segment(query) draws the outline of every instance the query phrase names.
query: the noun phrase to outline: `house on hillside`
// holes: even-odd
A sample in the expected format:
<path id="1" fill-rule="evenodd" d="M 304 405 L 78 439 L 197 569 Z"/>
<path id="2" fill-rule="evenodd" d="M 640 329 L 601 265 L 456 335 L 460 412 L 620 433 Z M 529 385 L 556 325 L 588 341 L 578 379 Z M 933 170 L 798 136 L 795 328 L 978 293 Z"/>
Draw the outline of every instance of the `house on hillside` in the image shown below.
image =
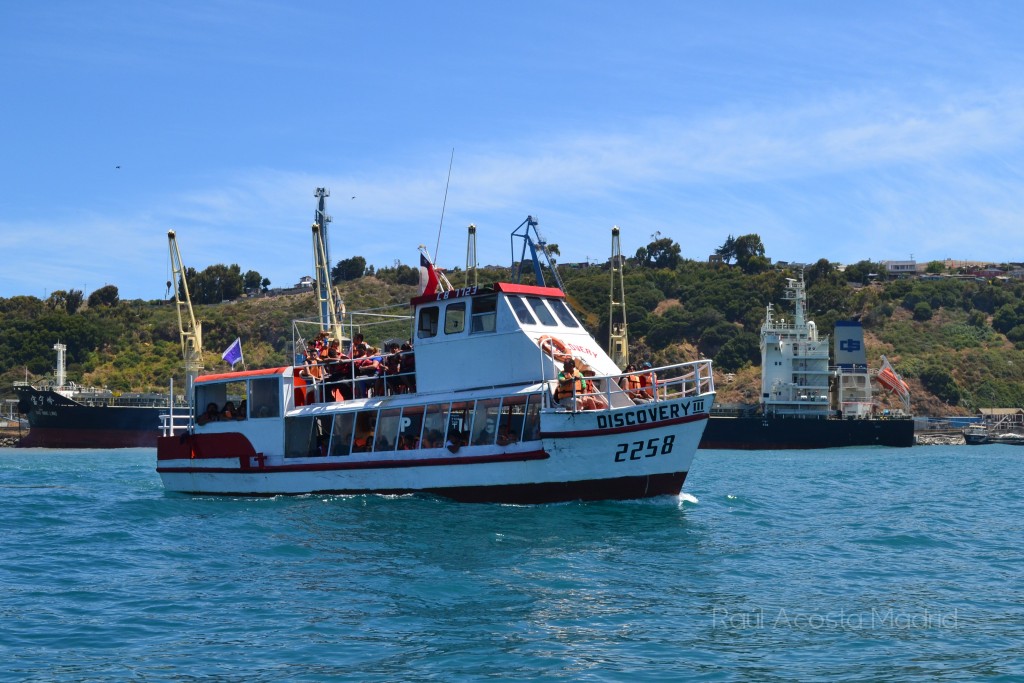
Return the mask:
<path id="1" fill-rule="evenodd" d="M 902 261 L 892 260 L 885 260 L 880 263 L 886 268 L 887 273 L 890 277 L 911 276 L 917 274 L 917 264 L 915 260 L 906 260 Z"/>

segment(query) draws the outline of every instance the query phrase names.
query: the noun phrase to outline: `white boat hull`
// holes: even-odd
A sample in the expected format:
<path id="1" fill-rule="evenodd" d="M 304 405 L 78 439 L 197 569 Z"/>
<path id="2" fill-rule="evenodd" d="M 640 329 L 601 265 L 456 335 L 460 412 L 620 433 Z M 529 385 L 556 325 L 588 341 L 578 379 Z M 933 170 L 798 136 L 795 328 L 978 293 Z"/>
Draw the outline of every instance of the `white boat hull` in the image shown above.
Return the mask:
<path id="1" fill-rule="evenodd" d="M 190 442 L 203 436 L 166 437 L 177 442 L 177 451 L 164 445 L 158 470 L 166 490 L 194 494 L 239 495 L 406 493 L 428 493 L 470 502 L 538 503 L 570 500 L 627 499 L 679 494 L 706 423 L 709 402 L 699 398 L 670 401 L 628 410 L 570 413 L 553 411 L 541 413 L 541 439 L 507 446 L 466 446 L 453 453 L 444 448 L 365 453 L 331 457 L 290 458 L 246 452 L 246 438 L 234 433 L 229 441 L 219 434 L 213 443 Z M 694 402 L 701 408 L 694 413 Z"/>

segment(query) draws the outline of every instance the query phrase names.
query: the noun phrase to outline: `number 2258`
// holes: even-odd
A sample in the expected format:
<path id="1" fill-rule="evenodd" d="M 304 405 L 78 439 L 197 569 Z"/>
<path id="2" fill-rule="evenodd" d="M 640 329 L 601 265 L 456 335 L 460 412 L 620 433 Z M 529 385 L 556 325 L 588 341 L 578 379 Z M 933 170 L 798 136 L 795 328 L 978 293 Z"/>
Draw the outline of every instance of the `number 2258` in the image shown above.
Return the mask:
<path id="1" fill-rule="evenodd" d="M 663 438 L 658 437 L 650 438 L 646 442 L 642 440 L 618 444 L 614 458 L 616 462 L 624 462 L 628 460 L 633 460 L 671 454 L 674 443 L 674 435 L 668 435 Z"/>

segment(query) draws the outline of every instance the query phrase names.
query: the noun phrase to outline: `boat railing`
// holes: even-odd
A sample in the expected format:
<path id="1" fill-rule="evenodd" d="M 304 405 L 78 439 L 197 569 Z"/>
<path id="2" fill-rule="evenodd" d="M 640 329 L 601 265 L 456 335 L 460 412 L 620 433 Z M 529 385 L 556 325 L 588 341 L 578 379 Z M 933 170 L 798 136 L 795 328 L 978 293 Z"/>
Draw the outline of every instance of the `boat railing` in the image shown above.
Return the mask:
<path id="1" fill-rule="evenodd" d="M 192 420 L 191 410 L 184 410 L 180 412 L 173 412 L 165 413 L 160 415 L 160 432 L 162 436 L 173 436 L 182 434 L 189 430 Z"/>
<path id="2" fill-rule="evenodd" d="M 715 392 L 711 360 L 704 359 L 696 361 L 649 368 L 633 372 L 601 376 L 585 376 L 586 387 L 581 395 L 574 382 L 571 405 L 576 411 L 584 410 L 626 407 L 639 404 L 652 403 L 708 394 Z M 588 387 L 596 387 L 599 391 L 593 391 Z M 630 381 L 634 378 L 639 381 Z"/>

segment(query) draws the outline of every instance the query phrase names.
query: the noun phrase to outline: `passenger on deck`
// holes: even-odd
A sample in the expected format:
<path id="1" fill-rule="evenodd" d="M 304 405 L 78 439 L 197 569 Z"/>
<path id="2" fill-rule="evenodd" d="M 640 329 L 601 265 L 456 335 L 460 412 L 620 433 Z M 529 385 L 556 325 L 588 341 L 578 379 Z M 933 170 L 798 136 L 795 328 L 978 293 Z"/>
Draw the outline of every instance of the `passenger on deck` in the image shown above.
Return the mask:
<path id="1" fill-rule="evenodd" d="M 628 397 L 636 403 L 645 403 L 651 400 L 643 394 L 640 376 L 635 374 L 630 374 L 622 377 L 622 386 Z M 630 363 L 626 369 L 626 373 L 634 373 L 637 369 L 635 364 Z"/>
<path id="2" fill-rule="evenodd" d="M 213 402 L 209 403 L 205 412 L 197 417 L 197 424 L 202 425 L 221 420 L 221 413 L 216 403 Z"/>
<path id="3" fill-rule="evenodd" d="M 416 393 L 415 356 L 411 342 L 402 343 L 401 350 L 402 355 L 401 366 L 401 375 L 399 379 L 399 383 L 402 388 L 402 393 Z"/>
<path id="4" fill-rule="evenodd" d="M 402 356 L 399 349 L 399 344 L 393 342 L 388 349 L 389 353 L 384 357 L 383 366 L 383 370 L 387 385 L 387 390 L 390 395 L 394 395 L 400 393 L 402 387 L 400 375 L 402 371 Z"/>
<path id="5" fill-rule="evenodd" d="M 641 368 L 647 372 L 639 375 L 640 385 L 640 396 L 647 401 L 653 400 L 655 394 L 657 382 L 657 378 L 655 373 L 651 371 L 651 362 L 643 362 Z"/>
<path id="6" fill-rule="evenodd" d="M 563 363 L 563 369 L 558 376 L 558 385 L 556 391 L 556 399 L 561 406 L 573 411 L 588 409 L 589 402 L 584 395 L 587 382 L 577 368 L 574 359 L 568 358 Z"/>

